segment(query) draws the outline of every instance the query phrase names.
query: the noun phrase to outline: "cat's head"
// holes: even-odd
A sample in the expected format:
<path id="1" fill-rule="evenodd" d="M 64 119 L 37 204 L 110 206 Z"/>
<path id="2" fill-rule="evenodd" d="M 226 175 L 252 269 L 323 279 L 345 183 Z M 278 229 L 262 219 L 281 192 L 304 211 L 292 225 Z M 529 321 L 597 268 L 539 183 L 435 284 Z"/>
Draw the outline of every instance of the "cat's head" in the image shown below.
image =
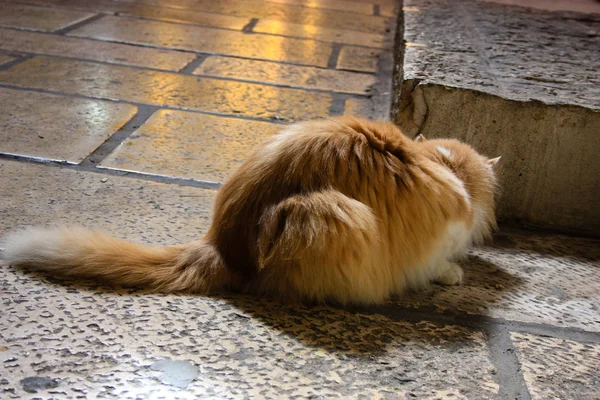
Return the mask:
<path id="1" fill-rule="evenodd" d="M 414 138 L 429 158 L 450 168 L 454 173 L 464 184 L 466 190 L 469 194 L 473 211 L 473 240 L 479 242 L 489 235 L 496 226 L 495 209 L 495 198 L 498 192 L 497 175 L 499 170 L 501 157 L 489 158 L 479 153 L 470 146 L 466 144 L 453 139 L 436 139 L 428 140 L 422 134 Z"/>

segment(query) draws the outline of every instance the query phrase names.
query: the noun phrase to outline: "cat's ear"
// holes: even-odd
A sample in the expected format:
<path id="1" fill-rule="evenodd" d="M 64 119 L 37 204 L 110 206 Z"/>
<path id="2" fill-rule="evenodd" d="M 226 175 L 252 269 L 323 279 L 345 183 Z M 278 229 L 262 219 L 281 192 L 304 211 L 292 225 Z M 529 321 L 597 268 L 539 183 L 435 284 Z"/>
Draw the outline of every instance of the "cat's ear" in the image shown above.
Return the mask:
<path id="1" fill-rule="evenodd" d="M 493 166 L 491 167 L 495 167 L 498 164 L 501 159 L 501 156 L 497 156 L 499 157 L 489 159 L 487 160 L 487 164 Z"/>
<path id="2" fill-rule="evenodd" d="M 418 143 L 421 142 L 423 142 L 427 140 L 424 135 L 420 134 L 418 136 L 414 138 L 414 141 Z"/>

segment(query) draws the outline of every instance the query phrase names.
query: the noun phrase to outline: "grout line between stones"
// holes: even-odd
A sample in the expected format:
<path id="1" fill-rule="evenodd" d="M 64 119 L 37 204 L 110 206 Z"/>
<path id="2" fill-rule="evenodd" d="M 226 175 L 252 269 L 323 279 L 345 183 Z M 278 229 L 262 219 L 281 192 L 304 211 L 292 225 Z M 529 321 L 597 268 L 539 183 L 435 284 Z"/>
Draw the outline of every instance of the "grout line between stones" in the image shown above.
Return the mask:
<path id="1" fill-rule="evenodd" d="M 332 48 L 327 64 L 327 68 L 331 69 L 335 69 L 337 65 L 339 57 L 340 52 L 343 45 L 339 43 L 332 43 Z"/>
<path id="2" fill-rule="evenodd" d="M 188 75 L 192 75 L 195 70 L 210 56 L 206 54 L 200 54 L 194 59 L 185 66 L 178 71 L 178 73 Z M 207 76 L 205 75 L 199 75 L 202 76 Z"/>
<path id="3" fill-rule="evenodd" d="M 483 330 L 486 340 L 491 360 L 496 369 L 496 379 L 499 386 L 499 398 L 509 400 L 532 400 L 524 378 L 522 368 L 517 356 L 516 350 L 510 337 L 510 333 L 505 326 L 489 325 Z"/>
<path id="4" fill-rule="evenodd" d="M 82 20 L 66 26 L 60 29 L 53 31 L 52 33 L 59 35 L 64 35 L 69 32 L 74 30 L 87 24 L 90 23 L 94 22 L 104 17 L 106 15 L 102 13 L 98 13 Z"/>
<path id="5" fill-rule="evenodd" d="M 350 310 L 369 314 L 379 314 L 397 321 L 429 321 L 438 325 L 458 325 L 475 329 L 483 330 L 492 325 L 502 327 L 508 331 L 512 332 L 527 333 L 540 336 L 550 337 L 574 341 L 582 343 L 600 344 L 600 333 L 584 330 L 579 328 L 555 326 L 550 324 L 516 321 L 482 315 L 461 313 L 455 313 L 447 311 L 440 311 L 432 307 L 409 307 L 398 304 L 386 304 L 375 306 L 350 308 Z"/>
<path id="6" fill-rule="evenodd" d="M 153 113 L 161 107 L 158 106 L 140 105 L 135 115 L 113 134 L 103 143 L 84 159 L 80 164 L 83 166 L 93 166 L 98 164 L 111 153 L 126 139 L 137 129 L 144 124 Z"/>
<path id="7" fill-rule="evenodd" d="M 1 65 L 0 66 L 0 71 L 6 70 L 29 59 L 33 57 L 33 55 L 27 54 L 23 55 L 21 55 L 12 60 Z"/>
<path id="8" fill-rule="evenodd" d="M 406 50 L 404 39 L 404 18 L 403 1 L 401 1 L 400 8 L 398 15 L 396 30 L 394 37 L 393 54 L 393 59 L 392 84 L 392 90 L 390 112 L 390 120 L 396 122 L 400 113 L 402 90 L 404 82 L 404 62 L 405 48 Z"/>
<path id="9" fill-rule="evenodd" d="M 178 177 L 174 177 L 136 172 L 127 171 L 105 168 L 99 168 L 89 164 L 74 164 L 66 162 L 53 161 L 32 157 L 0 153 L 0 160 L 10 160 L 24 163 L 39 164 L 54 168 L 66 169 L 75 171 L 96 173 L 100 175 L 104 175 L 131 178 L 144 181 L 149 181 L 166 184 L 175 184 L 181 186 L 187 186 L 215 190 L 221 186 L 221 183 L 198 180 Z"/>
<path id="10" fill-rule="evenodd" d="M 247 34 L 254 33 L 253 30 L 254 26 L 255 27 L 259 20 L 258 18 L 252 18 L 247 25 L 246 25 L 242 28 L 242 32 L 247 33 Z"/>
<path id="11" fill-rule="evenodd" d="M 350 96 L 339 94 L 337 93 L 332 95 L 331 105 L 330 106 L 328 114 L 332 116 L 344 115 L 345 111 L 345 105 L 346 101 Z"/>

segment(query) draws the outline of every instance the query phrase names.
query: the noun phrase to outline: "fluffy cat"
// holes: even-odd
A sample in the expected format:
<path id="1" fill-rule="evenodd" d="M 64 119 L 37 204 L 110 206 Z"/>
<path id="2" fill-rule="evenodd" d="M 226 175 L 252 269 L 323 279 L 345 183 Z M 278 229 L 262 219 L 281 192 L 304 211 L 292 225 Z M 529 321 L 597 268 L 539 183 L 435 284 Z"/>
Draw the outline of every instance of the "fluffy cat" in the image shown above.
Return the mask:
<path id="1" fill-rule="evenodd" d="M 445 284 L 460 284 L 464 271 L 453 261 L 465 254 L 469 245 L 482 241 L 495 227 L 494 204 L 495 177 L 493 167 L 500 158 L 488 160 L 466 145 L 454 140 L 426 140 L 421 136 L 414 141 L 405 137 L 394 124 L 347 118 L 297 123 L 286 128 L 253 154 L 221 188 L 216 199 L 212 224 L 205 237 L 185 245 L 153 247 L 129 243 L 97 232 L 80 228 L 31 229 L 14 233 L 5 240 L 5 259 L 11 263 L 58 274 L 101 279 L 117 285 L 145 287 L 164 292 L 188 291 L 202 294 L 222 290 L 235 290 L 295 301 L 367 304 L 378 303 L 409 288 L 417 288 L 433 280 Z"/>

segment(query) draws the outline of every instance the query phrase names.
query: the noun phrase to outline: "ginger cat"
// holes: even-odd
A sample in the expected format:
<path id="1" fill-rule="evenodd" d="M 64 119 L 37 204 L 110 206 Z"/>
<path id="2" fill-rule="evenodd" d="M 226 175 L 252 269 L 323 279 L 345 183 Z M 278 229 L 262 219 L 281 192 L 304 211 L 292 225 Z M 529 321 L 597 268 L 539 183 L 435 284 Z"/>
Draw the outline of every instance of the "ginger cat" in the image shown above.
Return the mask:
<path id="1" fill-rule="evenodd" d="M 59 274 L 101 279 L 117 285 L 146 287 L 163 292 L 189 291 L 202 294 L 226 289 L 296 301 L 366 304 L 379 303 L 409 288 L 417 288 L 433 280 L 445 284 L 459 284 L 463 277 L 463 269 L 453 261 L 465 254 L 469 245 L 483 241 L 495 227 L 494 196 L 496 181 L 493 168 L 499 158 L 488 160 L 466 145 L 454 140 L 426 140 L 421 136 L 414 141 L 405 137 L 394 124 L 347 118 L 296 123 L 272 138 L 246 161 L 221 188 L 217 196 L 212 224 L 205 237 L 185 245 L 152 247 L 130 243 L 82 228 L 33 228 L 12 234 L 6 239 L 4 256 L 9 262 Z"/>

